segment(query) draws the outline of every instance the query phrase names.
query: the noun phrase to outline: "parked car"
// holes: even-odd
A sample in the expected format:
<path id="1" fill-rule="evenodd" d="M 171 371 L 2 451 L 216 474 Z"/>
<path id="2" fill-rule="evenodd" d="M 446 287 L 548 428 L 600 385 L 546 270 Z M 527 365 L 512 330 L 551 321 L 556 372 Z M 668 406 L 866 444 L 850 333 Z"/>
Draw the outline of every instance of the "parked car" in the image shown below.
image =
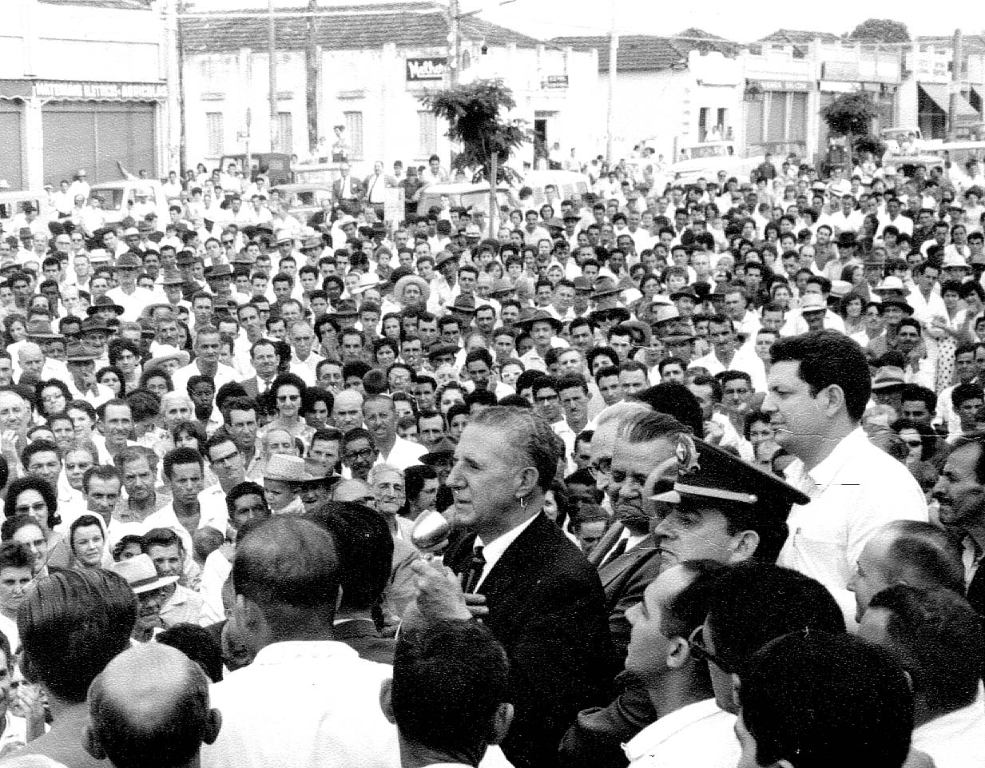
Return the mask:
<path id="1" fill-rule="evenodd" d="M 0 226 L 5 236 L 12 234 L 11 221 L 18 214 L 23 212 L 24 203 L 32 203 L 36 209 L 44 214 L 46 207 L 45 203 L 47 196 L 45 192 L 18 191 L 0 191 Z"/>
<path id="2" fill-rule="evenodd" d="M 290 213 L 304 223 L 309 217 L 321 209 L 323 199 L 331 200 L 332 196 L 331 184 L 320 183 L 322 184 L 284 184 L 273 186 L 270 192 L 278 192 L 288 207 Z"/>
<path id="3" fill-rule="evenodd" d="M 742 181 L 748 181 L 753 170 L 765 161 L 765 155 L 743 157 L 737 152 L 734 143 L 730 141 L 715 141 L 686 145 L 678 149 L 676 161 L 670 166 L 669 170 L 674 180 L 687 182 L 696 180 L 703 177 L 709 180 L 715 179 L 718 172 L 723 170 Z"/>
<path id="4" fill-rule="evenodd" d="M 250 180 L 255 181 L 257 176 L 262 173 L 267 176 L 269 185 L 285 184 L 292 183 L 294 179 L 291 164 L 291 155 L 284 153 L 259 153 L 250 155 Z M 225 170 L 231 162 L 236 164 L 239 168 L 245 168 L 246 154 L 232 154 L 223 156 L 220 161 L 219 168 Z"/>
<path id="5" fill-rule="evenodd" d="M 119 181 L 105 182 L 91 186 L 90 196 L 98 198 L 107 223 L 116 223 L 130 216 L 138 218 L 133 211 L 137 191 L 141 190 L 147 192 L 147 202 L 151 204 L 161 226 L 168 221 L 168 202 L 160 181 L 145 179 L 124 179 Z"/>
<path id="6" fill-rule="evenodd" d="M 443 202 L 442 198 L 447 197 L 449 206 L 479 210 L 487 214 L 489 213 L 489 185 L 485 183 L 476 184 L 472 183 L 455 182 L 434 184 L 424 188 L 419 199 L 417 210 L 418 215 L 426 215 L 431 207 L 443 208 Z M 512 189 L 505 184 L 500 184 L 497 190 L 497 204 L 501 207 L 505 205 L 510 206 L 514 205 Z"/>

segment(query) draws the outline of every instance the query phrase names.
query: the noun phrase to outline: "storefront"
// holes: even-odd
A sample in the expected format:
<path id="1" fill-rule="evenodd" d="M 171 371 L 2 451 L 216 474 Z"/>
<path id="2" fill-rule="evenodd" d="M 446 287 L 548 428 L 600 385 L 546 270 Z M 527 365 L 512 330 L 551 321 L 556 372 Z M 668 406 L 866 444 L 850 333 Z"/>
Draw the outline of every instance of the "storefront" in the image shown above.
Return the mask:
<path id="1" fill-rule="evenodd" d="M 132 174 L 145 169 L 151 178 L 160 176 L 159 138 L 162 132 L 163 107 L 167 94 L 165 84 L 39 80 L 35 81 L 0 81 L 0 134 L 5 138 L 0 144 L 0 178 L 6 179 L 13 190 L 50 183 L 56 186 L 63 179 L 71 180 L 78 169 L 85 168 L 90 183 L 119 179 L 123 175 L 120 165 Z"/>

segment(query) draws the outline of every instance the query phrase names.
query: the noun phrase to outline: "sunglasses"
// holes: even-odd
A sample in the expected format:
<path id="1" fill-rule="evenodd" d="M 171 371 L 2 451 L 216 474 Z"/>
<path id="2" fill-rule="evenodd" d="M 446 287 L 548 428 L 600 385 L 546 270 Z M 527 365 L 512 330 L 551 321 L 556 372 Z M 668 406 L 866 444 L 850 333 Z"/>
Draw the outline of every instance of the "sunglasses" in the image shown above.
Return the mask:
<path id="1" fill-rule="evenodd" d="M 732 674 L 734 671 L 731 666 L 707 649 L 701 637 L 703 626 L 697 626 L 688 638 L 688 644 L 691 651 L 695 658 L 705 660 L 716 665 L 726 674 Z"/>

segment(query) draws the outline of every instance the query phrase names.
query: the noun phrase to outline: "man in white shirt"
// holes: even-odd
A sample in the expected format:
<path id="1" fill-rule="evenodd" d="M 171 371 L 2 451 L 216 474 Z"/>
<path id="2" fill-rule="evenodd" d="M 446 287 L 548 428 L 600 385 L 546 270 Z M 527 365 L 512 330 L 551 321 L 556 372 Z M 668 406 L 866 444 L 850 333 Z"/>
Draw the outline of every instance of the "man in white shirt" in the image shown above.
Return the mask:
<path id="1" fill-rule="evenodd" d="M 876 594 L 862 618 L 859 634 L 863 639 L 885 648 L 898 659 L 910 678 L 915 702 L 912 748 L 930 755 L 936 768 L 960 768 L 974 764 L 981 744 L 985 743 L 985 692 L 982 687 L 980 663 L 985 647 L 979 618 L 965 598 L 950 590 L 939 588 L 926 590 L 899 583 Z"/>
<path id="2" fill-rule="evenodd" d="M 372 435 L 379 453 L 376 464 L 389 464 L 403 471 L 408 467 L 420 463 L 420 457 L 427 453 L 426 447 L 399 437 L 396 432 L 396 410 L 392 399 L 385 395 L 366 397 L 362 405 L 362 414 L 367 428 Z"/>
<path id="3" fill-rule="evenodd" d="M 117 259 L 115 272 L 119 285 L 107 291 L 106 296 L 124 309 L 121 319 L 131 321 L 136 321 L 144 309 L 155 301 L 154 293 L 137 285 L 137 277 L 142 265 L 139 257 L 131 253 L 125 253 Z"/>
<path id="4" fill-rule="evenodd" d="M 223 725 L 215 744 L 202 748 L 202 768 L 272 768 L 289 764 L 298 768 L 347 768 L 359 766 L 386 768 L 400 764 L 395 731 L 379 707 L 380 684 L 391 675 L 389 666 L 361 659 L 354 649 L 334 639 L 334 620 L 340 580 L 340 554 L 330 533 L 314 523 L 297 517 L 275 516 L 260 524 L 238 542 L 232 580 L 236 591 L 233 623 L 256 656 L 253 663 L 211 687 L 212 703 L 223 712 Z"/>
<path id="5" fill-rule="evenodd" d="M 232 367 L 219 362 L 219 355 L 221 346 L 219 330 L 213 326 L 196 327 L 194 349 L 197 356 L 190 364 L 175 371 L 172 377 L 175 391 L 185 392 L 188 381 L 193 375 L 199 374 L 212 378 L 217 390 L 226 383 L 239 380 L 240 376 Z"/>
<path id="6" fill-rule="evenodd" d="M 701 627 L 708 609 L 714 576 L 700 561 L 670 567 L 661 573 L 645 590 L 642 604 L 630 608 L 627 615 L 633 628 L 625 669 L 645 682 L 657 719 L 623 746 L 631 768 L 683 768 L 696 765 L 723 768 L 738 764 L 741 749 L 733 734 L 736 716 L 718 708 L 703 657 L 692 652 L 688 638 Z"/>
<path id="7" fill-rule="evenodd" d="M 926 502 L 922 491 L 906 467 L 869 442 L 859 423 L 870 397 L 871 381 L 865 355 L 857 343 L 842 334 L 826 329 L 778 341 L 771 350 L 772 363 L 768 377 L 768 393 L 762 407 L 776 427 L 776 442 L 797 459 L 785 472 L 789 482 L 810 497 L 810 503 L 794 506 L 788 519 L 789 535 L 777 562 L 820 581 L 836 597 L 848 623 L 854 622 L 855 601 L 847 586 L 863 547 L 881 525 L 895 519 L 927 520 Z"/>

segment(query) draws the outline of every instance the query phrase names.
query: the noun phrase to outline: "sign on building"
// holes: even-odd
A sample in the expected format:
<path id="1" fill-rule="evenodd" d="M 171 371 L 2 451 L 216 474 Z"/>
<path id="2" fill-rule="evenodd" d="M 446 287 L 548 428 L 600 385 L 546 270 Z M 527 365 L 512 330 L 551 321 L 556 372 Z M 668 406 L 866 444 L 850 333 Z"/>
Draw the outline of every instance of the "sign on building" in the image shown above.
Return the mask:
<path id="1" fill-rule="evenodd" d="M 447 68 L 447 57 L 428 57 L 426 58 L 406 58 L 406 81 L 410 83 L 416 82 L 439 81 L 444 79 Z"/>

